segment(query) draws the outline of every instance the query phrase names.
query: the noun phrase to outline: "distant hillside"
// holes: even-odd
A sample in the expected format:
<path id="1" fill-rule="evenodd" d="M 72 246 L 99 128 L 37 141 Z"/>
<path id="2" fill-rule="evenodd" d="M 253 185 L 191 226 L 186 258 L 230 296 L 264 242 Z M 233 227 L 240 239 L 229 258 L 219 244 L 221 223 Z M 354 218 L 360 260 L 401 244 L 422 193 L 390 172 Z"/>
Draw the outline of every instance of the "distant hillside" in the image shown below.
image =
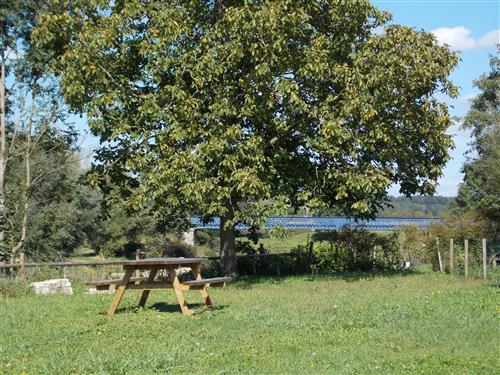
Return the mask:
<path id="1" fill-rule="evenodd" d="M 450 197 L 436 196 L 416 196 L 411 198 L 403 197 L 391 197 L 391 204 L 393 207 L 388 207 L 380 212 L 378 216 L 393 217 L 442 217 L 447 215 L 450 211 L 450 203 L 455 199 Z"/>

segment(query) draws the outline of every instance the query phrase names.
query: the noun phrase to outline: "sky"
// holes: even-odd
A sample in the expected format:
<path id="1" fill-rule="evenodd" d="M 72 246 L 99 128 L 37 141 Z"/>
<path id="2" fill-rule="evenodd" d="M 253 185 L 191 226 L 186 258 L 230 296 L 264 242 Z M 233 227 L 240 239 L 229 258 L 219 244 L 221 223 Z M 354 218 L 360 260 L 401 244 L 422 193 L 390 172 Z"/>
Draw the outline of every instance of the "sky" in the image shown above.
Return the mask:
<path id="1" fill-rule="evenodd" d="M 450 105 L 450 112 L 452 116 L 462 117 L 467 113 L 470 99 L 479 93 L 478 89 L 473 86 L 473 80 L 477 78 L 482 74 L 490 71 L 489 64 L 489 55 L 496 53 L 495 44 L 500 43 L 500 0 L 452 0 L 374 0 L 371 2 L 380 9 L 389 11 L 393 16 L 392 23 L 407 25 L 419 30 L 423 30 L 433 32 L 441 43 L 445 43 L 451 46 L 453 50 L 458 51 L 461 61 L 451 76 L 451 80 L 460 88 L 459 97 L 455 99 L 441 98 Z M 460 169 L 465 159 L 464 154 L 468 148 L 467 144 L 471 141 L 470 133 L 459 129 L 458 123 L 447 131 L 454 136 L 455 148 L 450 153 L 451 159 L 446 166 L 442 177 L 437 188 L 437 195 L 456 196 L 458 185 L 463 179 Z M 398 195 L 397 187 L 390 188 L 391 195 Z"/>
<path id="2" fill-rule="evenodd" d="M 479 93 L 478 89 L 473 86 L 473 80 L 477 78 L 482 74 L 490 71 L 489 64 L 489 56 L 496 53 L 496 44 L 500 42 L 500 0 L 372 0 L 372 3 L 380 9 L 389 11 L 393 17 L 392 23 L 410 26 L 418 30 L 433 32 L 440 43 L 446 43 L 454 50 L 458 52 L 461 60 L 458 66 L 452 74 L 451 79 L 460 89 L 458 98 L 454 99 L 440 97 L 450 105 L 450 115 L 463 118 L 469 107 L 470 99 Z M 451 196 L 456 196 L 458 186 L 464 176 L 459 172 L 465 160 L 464 154 L 468 148 L 468 144 L 471 140 L 469 131 L 460 130 L 459 122 L 447 131 L 453 136 L 455 148 L 450 151 L 451 159 L 446 166 L 436 191 L 436 195 Z M 98 145 L 97 139 L 88 134 L 83 136 L 82 145 L 85 154 L 90 155 L 92 149 Z M 87 131 L 85 117 L 75 121 L 82 131 Z M 393 186 L 389 191 L 391 195 L 399 195 L 397 186 Z"/>

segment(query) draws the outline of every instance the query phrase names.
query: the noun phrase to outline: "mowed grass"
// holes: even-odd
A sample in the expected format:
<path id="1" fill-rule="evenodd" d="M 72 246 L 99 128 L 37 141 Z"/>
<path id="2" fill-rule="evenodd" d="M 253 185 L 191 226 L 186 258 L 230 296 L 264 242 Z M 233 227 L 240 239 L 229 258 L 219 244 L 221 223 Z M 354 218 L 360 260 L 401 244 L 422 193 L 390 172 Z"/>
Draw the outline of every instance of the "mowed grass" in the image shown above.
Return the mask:
<path id="1" fill-rule="evenodd" d="M 111 295 L 87 295 L 78 287 L 74 296 L 26 296 L 2 299 L 1 306 L 0 373 L 63 374 L 141 374 L 176 373 L 267 374 L 275 373 L 306 374 L 314 373 L 329 374 L 500 374 L 500 288 L 477 281 L 423 271 L 406 275 L 349 274 L 334 276 L 241 279 L 224 289 L 213 289 L 210 293 L 217 307 L 211 311 L 195 303 L 193 317 L 184 317 L 178 311 L 174 293 L 167 291 L 152 292 L 146 310 L 135 309 L 140 293 L 127 291 L 117 316 L 109 317 L 104 314 L 112 299 Z M 187 292 L 188 302 L 200 302 L 199 292 Z"/>

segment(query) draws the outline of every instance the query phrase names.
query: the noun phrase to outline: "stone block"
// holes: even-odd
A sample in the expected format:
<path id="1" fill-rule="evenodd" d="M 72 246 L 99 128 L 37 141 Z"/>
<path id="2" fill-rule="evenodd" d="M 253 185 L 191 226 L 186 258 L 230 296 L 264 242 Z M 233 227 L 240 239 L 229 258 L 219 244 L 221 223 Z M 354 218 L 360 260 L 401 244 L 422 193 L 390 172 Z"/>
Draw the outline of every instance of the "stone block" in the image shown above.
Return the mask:
<path id="1" fill-rule="evenodd" d="M 55 294 L 57 293 L 71 295 L 73 294 L 73 292 L 70 281 L 67 279 L 53 279 L 45 281 L 31 283 L 30 285 L 35 294 Z"/>

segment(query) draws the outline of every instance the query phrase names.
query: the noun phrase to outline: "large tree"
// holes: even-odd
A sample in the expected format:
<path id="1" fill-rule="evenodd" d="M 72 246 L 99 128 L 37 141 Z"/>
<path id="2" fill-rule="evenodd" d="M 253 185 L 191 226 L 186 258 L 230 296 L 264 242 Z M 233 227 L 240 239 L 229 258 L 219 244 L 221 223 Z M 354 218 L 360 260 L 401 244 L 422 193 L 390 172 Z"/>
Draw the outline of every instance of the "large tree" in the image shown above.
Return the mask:
<path id="1" fill-rule="evenodd" d="M 475 80 L 474 84 L 481 92 L 472 100 L 471 107 L 464 120 L 463 127 L 471 131 L 473 138 L 466 162 L 463 167 L 464 181 L 460 186 L 456 203 L 458 211 L 473 211 L 478 213 L 486 219 L 491 233 L 498 237 L 500 232 L 500 59 L 496 56 L 492 56 L 490 60 L 491 71 Z"/>
<path id="2" fill-rule="evenodd" d="M 433 96 L 437 91 L 454 96 L 456 90 L 447 77 L 458 61 L 447 47 L 439 46 L 431 34 L 388 23 L 391 16 L 378 10 L 367 1 L 329 1 L 307 0 L 265 1 L 209 0 L 122 1 L 84 0 L 70 2 L 54 0 L 50 11 L 43 15 L 36 35 L 40 44 L 52 51 L 67 103 L 76 111 L 87 113 L 92 131 L 101 137 L 102 147 L 98 153 L 94 176 L 101 181 L 114 181 L 130 207 L 141 208 L 150 204 L 157 216 L 174 220 L 186 219 L 192 213 L 208 219 L 219 216 L 221 239 L 221 272 L 228 275 L 235 272 L 235 223 L 257 224 L 267 215 L 289 206 L 335 206 L 348 216 L 370 217 L 382 206 L 390 184 L 399 183 L 402 194 L 431 193 L 448 157 L 447 150 L 453 143 L 445 132 L 450 123 L 447 107 Z"/>

